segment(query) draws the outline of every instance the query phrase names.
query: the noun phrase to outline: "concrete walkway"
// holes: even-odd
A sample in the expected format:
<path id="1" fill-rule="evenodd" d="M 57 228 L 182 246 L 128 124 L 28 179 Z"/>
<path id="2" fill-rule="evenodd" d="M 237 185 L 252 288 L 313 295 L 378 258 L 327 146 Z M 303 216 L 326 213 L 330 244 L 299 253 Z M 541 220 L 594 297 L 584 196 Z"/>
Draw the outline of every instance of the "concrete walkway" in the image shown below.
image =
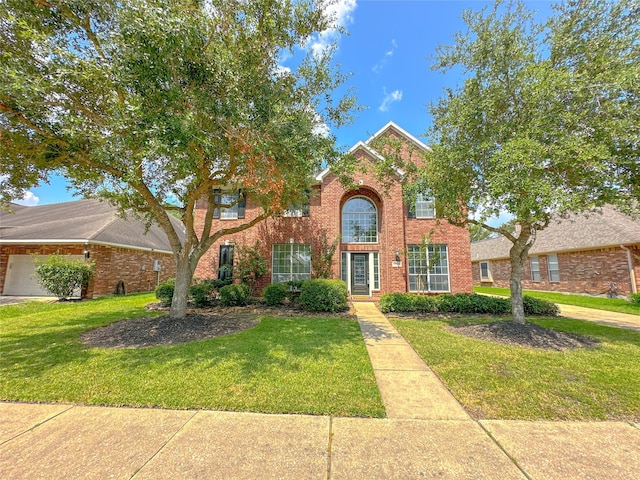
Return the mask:
<path id="1" fill-rule="evenodd" d="M 571 318 L 585 320 L 616 327 L 640 331 L 640 316 L 581 307 L 562 304 L 558 304 L 561 312 L 561 316 Z"/>
<path id="2" fill-rule="evenodd" d="M 0 403 L 0 478 L 5 479 L 303 479 L 345 480 L 438 479 L 638 479 L 640 470 L 640 426 L 622 422 L 561 422 L 473 421 L 433 373 L 373 305 L 356 304 L 357 314 L 388 415 L 386 419 L 342 418 L 319 416 L 94 407 L 8 403 Z"/>

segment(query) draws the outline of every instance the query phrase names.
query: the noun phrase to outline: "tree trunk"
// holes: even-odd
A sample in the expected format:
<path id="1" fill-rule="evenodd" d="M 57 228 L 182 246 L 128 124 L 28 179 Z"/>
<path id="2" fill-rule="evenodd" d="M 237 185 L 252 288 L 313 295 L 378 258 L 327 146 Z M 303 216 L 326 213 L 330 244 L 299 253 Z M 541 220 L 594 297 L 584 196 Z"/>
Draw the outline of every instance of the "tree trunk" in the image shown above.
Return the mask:
<path id="1" fill-rule="evenodd" d="M 176 278 L 170 313 L 171 318 L 184 318 L 186 314 L 189 291 L 192 282 L 194 270 L 190 267 L 192 263 L 189 258 L 181 258 L 180 256 L 176 256 Z"/>
<path id="2" fill-rule="evenodd" d="M 512 309 L 513 321 L 518 324 L 525 324 L 526 322 L 523 302 L 522 287 L 522 273 L 525 260 L 526 261 L 531 245 L 529 241 L 531 238 L 531 229 L 522 227 L 519 236 L 514 243 L 510 250 L 510 262 L 511 266 L 510 283 L 510 294 Z"/>

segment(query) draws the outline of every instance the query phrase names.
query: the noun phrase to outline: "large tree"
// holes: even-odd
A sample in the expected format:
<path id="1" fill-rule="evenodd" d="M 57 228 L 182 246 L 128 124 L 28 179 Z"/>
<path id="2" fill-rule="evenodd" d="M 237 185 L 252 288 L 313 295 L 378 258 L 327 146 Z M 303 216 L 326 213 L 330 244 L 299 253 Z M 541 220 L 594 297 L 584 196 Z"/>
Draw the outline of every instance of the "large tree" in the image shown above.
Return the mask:
<path id="1" fill-rule="evenodd" d="M 182 318 L 186 313 L 187 294 L 198 260 L 219 237 L 246 229 L 294 201 L 323 161 L 331 161 L 337 157 L 327 126 L 337 126 L 347 120 L 354 101 L 349 93 L 335 100 L 331 95 L 344 79 L 331 60 L 335 48 L 309 49 L 310 40 L 335 25 L 327 13 L 329 1 L 299 0 L 1 0 L 0 7 L 0 194 L 5 202 L 60 171 L 80 194 L 104 197 L 126 211 L 133 211 L 159 224 L 169 237 L 178 270 L 171 315 Z M 214 193 L 239 189 L 262 207 L 258 217 L 238 226 L 220 229 L 212 220 L 216 209 L 241 201 L 241 197 Z M 194 226 L 194 207 L 200 199 L 207 206 L 204 227 L 197 232 Z M 169 211 L 176 211 L 185 227 L 184 241 L 169 217 Z M 281 59 L 294 54 L 303 57 L 291 68 L 284 68 Z"/>
<path id="2" fill-rule="evenodd" d="M 479 12 L 467 11 L 462 14 L 469 30 L 456 35 L 454 45 L 439 47 L 434 67 L 445 72 L 455 68 L 465 76 L 458 88 L 447 90 L 442 98 L 429 107 L 434 123 L 428 134 L 433 150 L 412 191 L 428 189 L 434 194 L 445 217 L 455 224 L 476 224 L 506 237 L 513 243 L 510 253 L 511 272 L 510 287 L 514 322 L 524 323 L 521 280 L 523 266 L 537 233 L 548 225 L 551 217 L 584 211 L 611 202 L 627 202 L 636 193 L 640 142 L 639 102 L 640 72 L 640 13 L 637 1 L 568 0 L 556 8 L 556 14 L 543 24 L 522 4 L 497 2 L 494 7 Z M 513 215 L 517 228 L 515 232 L 487 225 L 485 220 L 505 211 Z"/>

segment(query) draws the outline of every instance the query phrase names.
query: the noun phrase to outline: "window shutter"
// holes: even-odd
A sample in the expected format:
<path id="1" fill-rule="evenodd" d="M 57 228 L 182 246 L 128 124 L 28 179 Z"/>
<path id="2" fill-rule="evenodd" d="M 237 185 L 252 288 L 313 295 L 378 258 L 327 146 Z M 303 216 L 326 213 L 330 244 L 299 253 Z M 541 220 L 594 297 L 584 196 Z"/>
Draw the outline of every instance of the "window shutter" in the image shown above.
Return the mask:
<path id="1" fill-rule="evenodd" d="M 215 189 L 213 190 L 214 194 L 214 201 L 216 204 L 220 204 L 221 200 L 221 189 Z M 220 208 L 215 208 L 213 214 L 213 218 L 220 218 Z"/>
<path id="2" fill-rule="evenodd" d="M 436 200 L 434 201 L 435 205 L 435 214 L 436 218 L 440 218 L 442 217 L 443 209 L 442 203 Z"/>
<path id="3" fill-rule="evenodd" d="M 414 203 L 414 208 L 412 212 L 411 205 L 407 205 L 407 214 L 408 218 L 416 218 L 415 209 L 415 205 Z"/>
<path id="4" fill-rule="evenodd" d="M 244 192 L 240 189 L 239 188 L 238 193 L 239 199 L 237 207 L 238 213 L 238 218 L 245 218 L 246 202 L 246 196 Z"/>

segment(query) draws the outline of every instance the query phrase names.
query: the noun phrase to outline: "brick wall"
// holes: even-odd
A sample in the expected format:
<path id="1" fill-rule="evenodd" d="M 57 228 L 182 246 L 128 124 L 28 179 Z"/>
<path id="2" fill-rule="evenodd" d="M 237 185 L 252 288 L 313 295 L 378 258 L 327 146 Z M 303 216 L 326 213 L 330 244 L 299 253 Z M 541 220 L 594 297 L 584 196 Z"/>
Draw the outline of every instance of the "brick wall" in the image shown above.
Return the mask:
<path id="1" fill-rule="evenodd" d="M 67 255 L 83 255 L 86 247 L 90 254 L 90 258 L 96 263 L 95 271 L 86 293 L 87 298 L 113 294 L 118 281 L 123 280 L 127 293 L 154 291 L 158 279 L 158 272 L 153 271 L 154 260 L 159 260 L 161 265 L 160 281 L 164 281 L 169 278 L 175 276 L 175 263 L 172 255 L 170 254 L 99 245 L 74 244 L 70 245 L 28 245 L 0 245 L 0 292 L 3 292 L 9 255 L 29 255 L 33 254 L 44 255 L 56 254 Z"/>
<path id="2" fill-rule="evenodd" d="M 472 292 L 471 264 L 469 236 L 467 229 L 455 227 L 443 220 L 429 219 L 407 219 L 407 206 L 403 204 L 401 184 L 393 181 L 388 190 L 375 179 L 369 162 L 373 161 L 363 149 L 355 152 L 361 167 L 353 176 L 357 189 L 348 191 L 331 172 L 312 191 L 309 218 L 272 218 L 260 223 L 251 229 L 221 238 L 201 259 L 194 275 L 200 278 L 217 278 L 220 247 L 227 242 L 237 245 L 253 245 L 257 240 L 259 249 L 271 267 L 271 245 L 279 243 L 288 243 L 292 237 L 295 243 L 311 244 L 312 252 L 318 252 L 321 237 L 325 237 L 329 245 L 341 234 L 341 209 L 347 200 L 356 196 L 366 197 L 374 203 L 378 212 L 378 242 L 365 244 L 341 243 L 333 258 L 332 267 L 332 278 L 340 278 L 340 252 L 379 252 L 380 292 L 374 292 L 374 296 L 390 292 L 408 292 L 408 274 L 405 253 L 409 244 L 421 244 L 423 235 L 430 235 L 430 243 L 447 244 L 448 250 L 451 292 Z M 236 220 L 214 220 L 214 230 L 232 227 L 249 221 L 259 215 L 260 209 L 248 195 L 245 218 Z M 197 203 L 195 215 L 195 232 L 202 231 L 206 206 L 202 203 Z M 258 281 L 256 292 L 260 291 L 271 279 L 270 272 Z M 393 267 L 397 252 L 401 254 L 402 267 Z"/>
<path id="3" fill-rule="evenodd" d="M 523 280 L 522 284 L 524 289 L 593 294 L 606 294 L 611 284 L 616 283 L 619 295 L 626 295 L 632 291 L 626 251 L 619 247 L 583 251 L 562 253 L 557 253 L 560 277 L 560 281 L 556 282 L 549 281 L 547 255 L 538 255 L 541 279 L 538 283 L 532 281 L 529 261 L 525 262 L 523 270 Z M 490 260 L 493 282 L 480 282 L 480 275 L 479 262 L 473 262 L 473 284 L 509 288 L 510 265 L 508 260 Z M 636 282 L 637 287 L 640 276 L 640 245 L 631 248 Z"/>

